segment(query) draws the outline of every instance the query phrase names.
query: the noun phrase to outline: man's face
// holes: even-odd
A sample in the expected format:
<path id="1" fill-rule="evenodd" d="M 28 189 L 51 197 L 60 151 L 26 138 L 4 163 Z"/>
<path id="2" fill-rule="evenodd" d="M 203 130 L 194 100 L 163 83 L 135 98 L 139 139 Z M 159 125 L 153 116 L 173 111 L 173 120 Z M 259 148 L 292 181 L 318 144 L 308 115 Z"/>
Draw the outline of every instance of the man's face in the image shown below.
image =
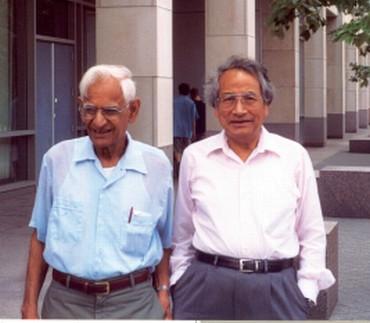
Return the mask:
<path id="1" fill-rule="evenodd" d="M 107 150 L 112 154 L 122 154 L 125 143 L 125 134 L 129 123 L 134 121 L 140 106 L 139 101 L 134 100 L 129 105 L 125 100 L 119 82 L 113 78 L 107 78 L 97 81 L 89 87 L 87 94 L 87 98 L 83 98 L 81 104 L 87 108 L 92 107 L 92 111 L 96 107 L 96 113 L 81 112 L 81 118 L 86 127 L 89 136 L 93 143 L 98 156 L 102 150 Z M 115 109 L 120 112 L 115 113 L 111 111 L 109 113 L 101 112 L 106 109 Z"/>
<path id="2" fill-rule="evenodd" d="M 253 148 L 257 145 L 262 125 L 268 114 L 268 107 L 263 101 L 261 94 L 260 86 L 258 80 L 252 75 L 242 70 L 236 69 L 231 69 L 222 74 L 219 80 L 219 99 L 215 108 L 214 112 L 225 132 L 231 147 L 235 145 Z"/>

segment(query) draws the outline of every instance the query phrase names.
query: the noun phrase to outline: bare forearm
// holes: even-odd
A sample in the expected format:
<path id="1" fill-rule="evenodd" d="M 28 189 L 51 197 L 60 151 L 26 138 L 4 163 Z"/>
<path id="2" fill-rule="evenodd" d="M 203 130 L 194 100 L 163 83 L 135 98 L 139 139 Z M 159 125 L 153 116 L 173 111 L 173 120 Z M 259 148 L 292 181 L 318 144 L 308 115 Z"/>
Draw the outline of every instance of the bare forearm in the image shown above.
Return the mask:
<path id="1" fill-rule="evenodd" d="M 45 279 L 48 267 L 47 263 L 44 261 L 43 256 L 44 244 L 37 239 L 36 230 L 32 234 L 30 242 L 29 255 L 25 287 L 22 309 L 22 318 L 38 318 L 37 307 L 39 294 Z"/>
<path id="2" fill-rule="evenodd" d="M 169 249 L 164 249 L 164 253 L 161 262 L 157 266 L 155 272 L 155 285 L 157 289 L 158 295 L 159 300 L 163 308 L 164 312 L 164 319 L 172 319 L 172 316 L 170 306 L 169 280 L 169 261 L 171 250 Z"/>
<path id="3" fill-rule="evenodd" d="M 168 285 L 169 283 L 169 260 L 171 252 L 171 250 L 169 249 L 164 249 L 164 253 L 161 261 L 160 262 L 157 266 L 155 272 L 155 282 L 157 287 L 161 285 Z"/>

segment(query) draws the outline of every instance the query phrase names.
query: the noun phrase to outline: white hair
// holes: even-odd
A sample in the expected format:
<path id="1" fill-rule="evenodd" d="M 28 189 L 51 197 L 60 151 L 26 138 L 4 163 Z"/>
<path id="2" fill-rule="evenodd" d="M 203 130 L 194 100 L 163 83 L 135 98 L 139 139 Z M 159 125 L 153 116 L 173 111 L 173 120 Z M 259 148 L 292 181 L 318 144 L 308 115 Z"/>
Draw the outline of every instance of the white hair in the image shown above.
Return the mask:
<path id="1" fill-rule="evenodd" d="M 130 70 L 126 67 L 121 65 L 107 65 L 103 64 L 101 65 L 96 65 L 89 68 L 84 74 L 79 84 L 80 97 L 87 98 L 87 92 L 89 87 L 97 81 L 106 78 L 113 77 L 119 81 L 123 95 L 127 103 L 135 99 L 136 92 L 136 88 L 135 83 L 132 79 L 132 74 Z"/>

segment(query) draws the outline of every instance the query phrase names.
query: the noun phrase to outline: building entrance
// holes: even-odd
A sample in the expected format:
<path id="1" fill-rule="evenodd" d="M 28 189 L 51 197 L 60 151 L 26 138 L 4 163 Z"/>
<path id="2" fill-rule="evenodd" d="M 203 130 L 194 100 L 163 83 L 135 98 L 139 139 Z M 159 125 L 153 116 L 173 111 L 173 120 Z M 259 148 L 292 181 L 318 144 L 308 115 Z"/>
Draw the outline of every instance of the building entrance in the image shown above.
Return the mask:
<path id="1" fill-rule="evenodd" d="M 73 45 L 42 41 L 37 41 L 37 69 L 36 73 L 37 79 L 37 91 L 36 104 L 37 108 L 36 123 L 36 169 L 38 175 L 43 154 L 53 145 L 58 142 L 66 139 L 71 138 L 75 135 L 76 107 L 77 104 L 74 92 L 75 85 L 74 74 L 74 58 L 73 60 L 74 49 Z"/>

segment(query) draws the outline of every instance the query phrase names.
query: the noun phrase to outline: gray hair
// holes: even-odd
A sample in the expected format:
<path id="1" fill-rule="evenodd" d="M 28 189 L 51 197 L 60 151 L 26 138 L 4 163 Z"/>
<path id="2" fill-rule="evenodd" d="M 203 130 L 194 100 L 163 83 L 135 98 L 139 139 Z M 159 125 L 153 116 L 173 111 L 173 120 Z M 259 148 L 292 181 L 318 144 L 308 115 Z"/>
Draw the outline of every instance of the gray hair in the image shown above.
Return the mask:
<path id="1" fill-rule="evenodd" d="M 121 65 L 96 65 L 91 67 L 86 71 L 81 80 L 79 86 L 80 96 L 83 98 L 87 98 L 88 88 L 97 81 L 107 78 L 112 77 L 119 81 L 121 87 L 122 93 L 126 101 L 129 102 L 135 99 L 136 91 L 136 87 L 134 82 L 132 79 L 132 74 L 130 70 L 126 67 Z"/>
<path id="2" fill-rule="evenodd" d="M 273 99 L 274 94 L 272 85 L 268 77 L 266 68 L 256 61 L 254 60 L 234 55 L 228 58 L 226 62 L 218 67 L 216 76 L 210 78 L 206 84 L 204 88 L 205 92 L 205 98 L 208 104 L 212 106 L 212 107 L 216 107 L 218 96 L 219 98 L 219 82 L 220 78 L 225 72 L 229 70 L 234 69 L 242 70 L 249 74 L 253 75 L 259 81 L 262 97 L 265 104 L 270 105 Z"/>

